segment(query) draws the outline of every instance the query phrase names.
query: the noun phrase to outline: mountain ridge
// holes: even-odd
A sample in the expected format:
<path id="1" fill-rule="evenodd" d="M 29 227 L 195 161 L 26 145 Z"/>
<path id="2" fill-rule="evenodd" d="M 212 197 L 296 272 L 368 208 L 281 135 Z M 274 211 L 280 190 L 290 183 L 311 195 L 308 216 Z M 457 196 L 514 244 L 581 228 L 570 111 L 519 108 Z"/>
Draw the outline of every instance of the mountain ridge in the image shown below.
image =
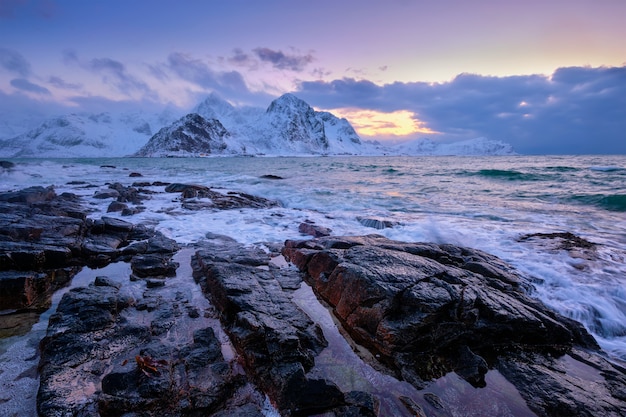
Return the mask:
<path id="1" fill-rule="evenodd" d="M 483 138 L 447 143 L 426 139 L 418 139 L 398 145 L 384 145 L 378 142 L 363 141 L 349 122 L 328 112 L 315 110 L 303 100 L 290 93 L 278 97 L 265 109 L 258 107 L 235 106 L 212 92 L 186 115 L 177 114 L 172 111 L 153 114 L 140 112 L 118 113 L 72 113 L 48 119 L 39 125 L 17 136 L 0 140 L 0 157 L 8 158 L 25 157 L 73 157 L 176 156 L 181 157 L 243 155 L 292 156 L 305 155 L 508 155 L 516 153 L 508 143 Z M 193 114 L 204 119 L 199 121 Z"/>

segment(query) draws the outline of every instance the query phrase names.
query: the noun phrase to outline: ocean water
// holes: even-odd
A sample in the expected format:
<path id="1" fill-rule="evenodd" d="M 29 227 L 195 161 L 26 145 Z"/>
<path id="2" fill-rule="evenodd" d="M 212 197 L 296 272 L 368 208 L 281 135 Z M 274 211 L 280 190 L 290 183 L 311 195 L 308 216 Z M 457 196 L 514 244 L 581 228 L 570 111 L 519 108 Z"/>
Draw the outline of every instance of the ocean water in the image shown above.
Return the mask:
<path id="1" fill-rule="evenodd" d="M 626 361 L 626 156 L 559 156 L 370 157 L 248 158 L 145 159 L 140 158 L 32 160 L 15 160 L 15 169 L 0 171 L 0 192 L 35 185 L 54 185 L 58 193 L 68 191 L 84 196 L 93 209 L 92 217 L 103 216 L 110 201 L 89 198 L 98 190 L 113 182 L 129 185 L 137 181 L 148 182 L 159 181 L 203 184 L 219 191 L 240 191 L 280 201 L 282 207 L 261 210 L 191 211 L 182 209 L 177 194 L 164 193 L 164 187 L 146 187 L 156 192 L 145 203 L 146 211 L 124 219 L 149 224 L 183 244 L 201 240 L 208 232 L 228 235 L 245 244 L 259 244 L 303 237 L 298 231 L 299 222 L 308 221 L 331 228 L 335 235 L 357 235 L 375 233 L 397 240 L 451 243 L 480 249 L 501 257 L 531 279 L 534 286 L 533 295 L 558 312 L 582 322 L 611 356 Z M 595 250 L 562 250 L 550 239 L 521 239 L 525 234 L 570 232 L 596 244 Z M 130 177 L 131 172 L 141 173 L 142 177 Z M 262 178 L 268 174 L 282 179 Z M 386 223 L 390 228 L 374 229 Z"/>
<path id="2" fill-rule="evenodd" d="M 143 187 L 154 192 L 143 204 L 147 209 L 124 220 L 151 225 L 182 244 L 198 242 L 208 233 L 228 235 L 247 245 L 260 245 L 307 238 L 298 232 L 298 225 L 305 220 L 330 228 L 337 235 L 359 235 L 375 233 L 397 240 L 448 243 L 481 249 L 506 260 L 533 283 L 532 295 L 562 314 L 582 322 L 612 359 L 626 363 L 626 156 L 560 156 L 442 157 L 348 157 L 256 158 L 138 159 L 133 158 L 99 159 L 17 160 L 12 170 L 0 170 L 0 192 L 36 185 L 53 185 L 58 193 L 71 192 L 82 196 L 93 211 L 89 216 L 97 218 L 105 214 L 110 201 L 93 199 L 94 192 L 114 182 L 130 185 L 137 181 L 194 183 L 209 186 L 218 191 L 240 191 L 279 201 L 282 206 L 269 209 L 207 210 L 191 211 L 181 208 L 178 194 L 165 193 L 163 186 Z M 556 239 L 524 238 L 528 234 L 569 232 L 595 244 L 595 248 L 560 248 Z M 20 346 L 0 346 L 0 354 L 9 354 Z M 27 337 L 18 343 L 37 344 Z M 130 173 L 140 173 L 142 177 L 131 177 Z"/>

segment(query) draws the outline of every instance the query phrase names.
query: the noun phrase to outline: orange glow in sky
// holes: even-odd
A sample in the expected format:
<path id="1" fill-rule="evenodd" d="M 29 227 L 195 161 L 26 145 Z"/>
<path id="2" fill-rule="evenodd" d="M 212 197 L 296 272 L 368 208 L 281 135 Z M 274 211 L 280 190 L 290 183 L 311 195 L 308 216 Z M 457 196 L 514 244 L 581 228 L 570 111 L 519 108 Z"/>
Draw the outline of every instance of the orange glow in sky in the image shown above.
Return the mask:
<path id="1" fill-rule="evenodd" d="M 417 134 L 437 134 L 437 132 L 429 128 L 426 123 L 418 119 L 417 115 L 410 111 L 402 110 L 391 112 L 382 112 L 371 110 L 365 110 L 350 108 L 331 109 L 329 111 L 339 117 L 347 119 L 352 125 L 360 136 L 368 137 L 387 138 L 391 138 L 404 137 Z"/>

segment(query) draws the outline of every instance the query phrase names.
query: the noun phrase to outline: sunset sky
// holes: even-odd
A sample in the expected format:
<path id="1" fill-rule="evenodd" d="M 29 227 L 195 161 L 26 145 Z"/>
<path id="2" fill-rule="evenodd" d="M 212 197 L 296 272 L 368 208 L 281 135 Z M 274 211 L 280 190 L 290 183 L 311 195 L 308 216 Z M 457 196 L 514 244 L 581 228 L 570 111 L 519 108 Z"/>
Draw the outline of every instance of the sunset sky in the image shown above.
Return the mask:
<path id="1" fill-rule="evenodd" d="M 43 115 L 138 108 L 154 112 L 168 105 L 189 109 L 213 91 L 234 104 L 267 107 L 273 99 L 289 91 L 319 110 L 327 110 L 350 120 L 363 139 L 400 140 L 428 137 L 445 140 L 481 137 L 509 142 L 521 153 L 626 153 L 626 0 L 529 0 L 517 2 L 497 0 L 349 0 L 343 1 L 231 0 L 227 1 L 87 0 L 0 0 L 0 122 L 8 123 L 24 114 Z"/>

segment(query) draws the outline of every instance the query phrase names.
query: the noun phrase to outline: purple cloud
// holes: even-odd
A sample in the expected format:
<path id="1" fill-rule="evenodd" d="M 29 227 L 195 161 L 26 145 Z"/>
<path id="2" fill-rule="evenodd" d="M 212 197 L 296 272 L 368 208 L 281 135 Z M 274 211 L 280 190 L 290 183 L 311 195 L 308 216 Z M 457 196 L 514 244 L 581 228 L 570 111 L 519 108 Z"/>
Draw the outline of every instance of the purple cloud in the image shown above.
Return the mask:
<path id="1" fill-rule="evenodd" d="M 253 50 L 253 51 L 261 61 L 268 62 L 272 64 L 275 68 L 283 70 L 289 70 L 297 72 L 301 72 L 309 64 L 315 60 L 311 54 L 303 55 L 288 55 L 279 50 L 278 51 L 267 48 L 262 48 L 260 47 Z"/>
<path id="2" fill-rule="evenodd" d="M 69 83 L 62 79 L 62 78 L 55 76 L 51 76 L 48 80 L 49 84 L 50 84 L 58 88 L 66 90 L 78 90 L 82 88 L 82 84 Z"/>
<path id="3" fill-rule="evenodd" d="M 327 82 L 302 82 L 295 93 L 313 105 L 324 108 L 350 107 L 388 112 L 403 110 L 412 111 L 432 129 L 450 137 L 486 137 L 510 142 L 520 153 L 626 153 L 626 66 L 613 68 L 572 67 L 559 69 L 550 77 L 540 75 L 497 77 L 463 74 L 446 83 L 393 83 L 380 86 L 368 81 L 357 81 L 349 78 Z"/>
<path id="4" fill-rule="evenodd" d="M 33 93 L 44 95 L 51 95 L 50 91 L 46 88 L 33 83 L 25 79 L 19 78 L 21 79 L 14 79 L 9 82 L 14 87 L 20 90 Z"/>
<path id="5" fill-rule="evenodd" d="M 153 93 L 147 84 L 128 73 L 125 67 L 121 62 L 108 58 L 94 58 L 84 65 L 86 68 L 93 72 L 103 74 L 103 81 L 108 84 L 112 85 L 121 92 L 126 93 L 133 91 L 137 91 L 151 95 L 154 94 Z"/>
<path id="6" fill-rule="evenodd" d="M 31 72 L 30 63 L 17 51 L 5 48 L 0 48 L 0 66 L 6 70 L 24 77 L 28 76 Z"/>

